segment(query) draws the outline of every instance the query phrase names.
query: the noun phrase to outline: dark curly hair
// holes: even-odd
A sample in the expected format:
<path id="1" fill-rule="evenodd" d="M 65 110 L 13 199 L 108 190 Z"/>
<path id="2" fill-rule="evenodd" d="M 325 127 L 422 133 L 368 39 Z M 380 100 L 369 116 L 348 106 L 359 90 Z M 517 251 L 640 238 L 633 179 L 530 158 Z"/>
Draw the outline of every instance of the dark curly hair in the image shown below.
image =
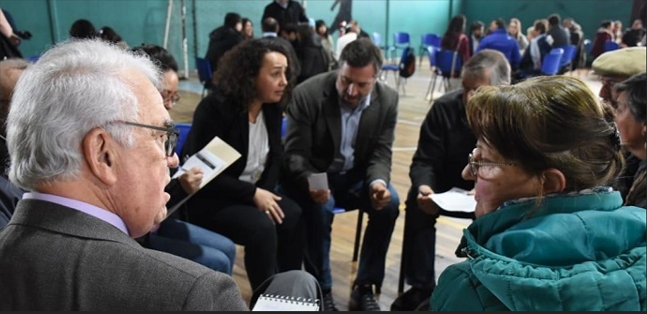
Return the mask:
<path id="1" fill-rule="evenodd" d="M 138 53 L 146 55 L 157 65 L 162 72 L 173 71 L 177 73 L 179 69 L 177 62 L 171 53 L 167 50 L 161 46 L 154 44 L 142 44 L 142 45 L 131 49 L 134 53 Z"/>
<path id="2" fill-rule="evenodd" d="M 296 77 L 294 71 L 294 61 L 290 56 L 288 48 L 289 42 L 279 38 L 268 37 L 266 38 L 251 39 L 242 42 L 225 53 L 218 63 L 218 68 L 213 80 L 215 85 L 234 105 L 239 107 L 243 111 L 247 113 L 248 107 L 257 96 L 256 87 L 256 79 L 263 64 L 264 58 L 267 53 L 276 52 L 283 54 L 288 59 L 288 67 L 285 75 L 288 83 L 284 91 L 283 96 L 279 104 L 284 108 L 291 95 L 292 90 L 296 82 Z"/>

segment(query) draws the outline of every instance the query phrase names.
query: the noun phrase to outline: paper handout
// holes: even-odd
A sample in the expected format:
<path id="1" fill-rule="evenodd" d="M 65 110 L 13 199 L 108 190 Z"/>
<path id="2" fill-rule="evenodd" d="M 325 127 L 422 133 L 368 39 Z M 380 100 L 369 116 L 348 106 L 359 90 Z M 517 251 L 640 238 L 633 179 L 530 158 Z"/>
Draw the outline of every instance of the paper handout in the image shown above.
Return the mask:
<path id="1" fill-rule="evenodd" d="M 329 188 L 328 185 L 328 181 L 326 172 L 321 172 L 323 173 L 314 173 L 309 176 L 308 179 L 309 188 L 315 190 L 326 190 Z"/>
<path id="2" fill-rule="evenodd" d="M 455 187 L 446 192 L 435 194 L 431 194 L 430 197 L 439 207 L 446 211 L 457 212 L 475 212 L 476 202 L 473 194 L 469 194 L 469 192 L 459 188 Z"/>
<path id="3" fill-rule="evenodd" d="M 199 189 L 201 189 L 224 170 L 242 156 L 238 152 L 228 144 L 218 137 L 215 137 L 201 150 L 190 157 L 173 176 L 173 179 L 176 179 L 188 170 L 194 167 L 199 167 L 203 172 L 203 178 Z M 189 195 L 168 210 L 167 218 L 169 216 L 188 200 L 193 195 Z"/>

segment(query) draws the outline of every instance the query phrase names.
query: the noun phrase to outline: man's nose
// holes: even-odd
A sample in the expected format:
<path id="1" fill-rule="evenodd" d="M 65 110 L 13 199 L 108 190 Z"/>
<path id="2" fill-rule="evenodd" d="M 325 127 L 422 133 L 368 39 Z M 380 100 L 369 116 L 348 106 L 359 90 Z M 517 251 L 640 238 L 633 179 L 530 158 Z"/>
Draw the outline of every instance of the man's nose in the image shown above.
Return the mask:
<path id="1" fill-rule="evenodd" d="M 350 83 L 347 89 L 347 94 L 351 96 L 353 96 L 357 95 L 357 89 L 355 85 L 355 84 Z"/>

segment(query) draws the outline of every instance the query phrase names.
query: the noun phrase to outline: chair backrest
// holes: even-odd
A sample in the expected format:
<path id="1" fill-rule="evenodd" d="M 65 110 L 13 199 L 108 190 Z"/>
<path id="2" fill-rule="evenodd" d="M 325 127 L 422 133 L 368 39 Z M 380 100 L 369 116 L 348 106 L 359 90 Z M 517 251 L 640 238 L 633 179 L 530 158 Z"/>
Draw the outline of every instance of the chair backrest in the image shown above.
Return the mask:
<path id="1" fill-rule="evenodd" d="M 435 46 L 432 45 L 427 47 L 428 55 L 430 61 L 430 65 L 432 68 L 436 67 L 436 53 L 441 49 L 436 46 Z"/>
<path id="2" fill-rule="evenodd" d="M 373 43 L 378 47 L 380 47 L 382 44 L 382 39 L 381 35 L 377 32 L 373 32 L 372 35 Z"/>
<path id="3" fill-rule="evenodd" d="M 410 45 L 410 37 L 409 33 L 403 32 L 395 32 L 394 35 L 394 46 L 403 48 Z"/>
<path id="4" fill-rule="evenodd" d="M 559 70 L 560 66 L 560 62 L 564 53 L 564 48 L 553 48 L 544 58 L 542 61 L 541 73 L 545 75 L 555 75 Z"/>
<path id="5" fill-rule="evenodd" d="M 440 47 L 441 43 L 441 37 L 433 33 L 428 33 L 421 35 L 421 45 L 424 47 L 432 46 L 436 47 Z"/>
<path id="6" fill-rule="evenodd" d="M 604 44 L 604 51 L 606 52 L 616 50 L 620 48 L 618 43 L 617 43 L 613 41 L 606 41 Z"/>
<path id="7" fill-rule="evenodd" d="M 180 156 L 180 160 L 182 163 L 182 158 L 181 153 L 182 149 L 192 125 L 192 123 L 179 122 L 181 123 L 175 123 L 175 128 L 179 130 L 180 133 L 178 137 L 178 142 L 176 148 L 176 153 Z"/>
<path id="8" fill-rule="evenodd" d="M 208 60 L 204 58 L 196 57 L 195 59 L 197 71 L 198 71 L 198 75 L 200 82 L 204 84 L 204 82 L 210 81 L 212 78 L 213 74 L 210 63 Z"/>
<path id="9" fill-rule="evenodd" d="M 569 44 L 570 45 L 565 45 L 557 47 L 557 48 L 561 48 L 565 51 L 564 52 L 560 61 L 560 66 L 563 66 L 568 64 L 571 63 L 575 56 L 576 51 L 577 47 L 575 45 Z"/>
<path id="10" fill-rule="evenodd" d="M 437 50 L 435 54 L 435 65 L 443 74 L 443 76 L 449 77 L 453 71 L 460 71 L 462 67 L 462 58 L 460 54 L 454 55 L 456 51 L 450 50 Z M 452 62 L 454 63 L 452 67 Z"/>

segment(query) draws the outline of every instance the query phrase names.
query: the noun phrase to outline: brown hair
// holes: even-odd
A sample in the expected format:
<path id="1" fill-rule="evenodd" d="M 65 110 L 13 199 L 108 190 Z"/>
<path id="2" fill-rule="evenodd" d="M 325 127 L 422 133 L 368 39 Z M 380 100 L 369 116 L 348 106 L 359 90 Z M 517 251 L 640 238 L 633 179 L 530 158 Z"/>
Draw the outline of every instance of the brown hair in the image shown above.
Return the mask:
<path id="1" fill-rule="evenodd" d="M 531 175 L 540 175 L 544 170 L 555 168 L 561 171 L 566 179 L 565 193 L 607 184 L 617 175 L 624 165 L 624 160 L 619 150 L 619 141 L 610 108 L 603 107 L 585 83 L 578 79 L 566 76 L 542 76 L 531 78 L 515 85 L 498 87 L 486 86 L 479 88 L 469 101 L 467 107 L 468 122 L 475 135 L 489 146 L 495 149 L 506 159 L 513 160 Z"/>

